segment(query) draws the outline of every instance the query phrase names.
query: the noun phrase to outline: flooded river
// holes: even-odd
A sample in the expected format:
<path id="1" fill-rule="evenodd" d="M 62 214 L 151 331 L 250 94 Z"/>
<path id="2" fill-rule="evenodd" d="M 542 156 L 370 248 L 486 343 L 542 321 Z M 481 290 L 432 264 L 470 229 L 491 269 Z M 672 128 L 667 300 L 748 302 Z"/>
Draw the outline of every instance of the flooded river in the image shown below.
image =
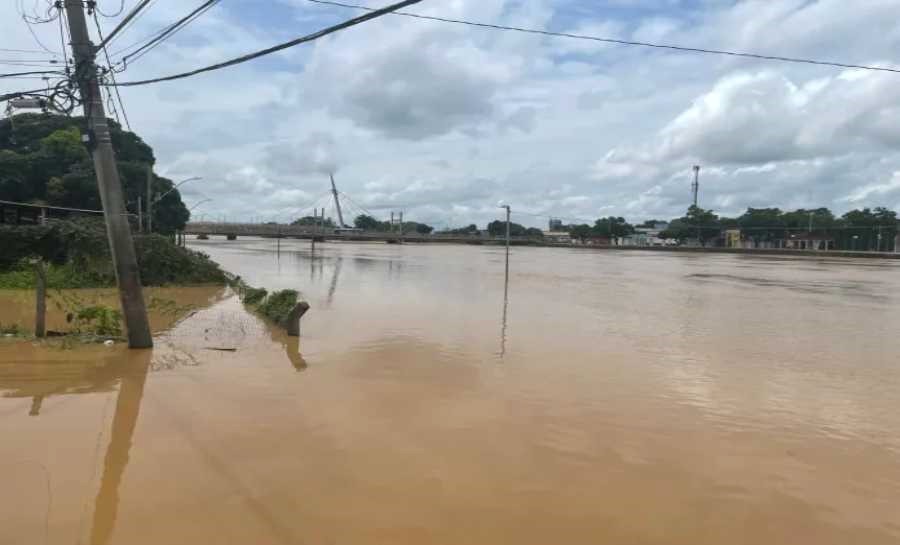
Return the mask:
<path id="1" fill-rule="evenodd" d="M 195 302 L 197 311 L 159 335 L 153 352 L 98 346 L 67 351 L 0 339 L 0 545 L 12 544 L 541 544 L 898 544 L 900 536 L 900 262 L 514 248 L 506 283 L 503 248 L 322 243 L 311 253 L 308 241 L 281 242 L 240 239 L 191 242 L 255 287 L 299 289 L 311 305 L 298 344 L 246 312 L 233 297 L 186 290 L 174 299 Z M 0 294 L 8 314 L 13 296 Z"/>

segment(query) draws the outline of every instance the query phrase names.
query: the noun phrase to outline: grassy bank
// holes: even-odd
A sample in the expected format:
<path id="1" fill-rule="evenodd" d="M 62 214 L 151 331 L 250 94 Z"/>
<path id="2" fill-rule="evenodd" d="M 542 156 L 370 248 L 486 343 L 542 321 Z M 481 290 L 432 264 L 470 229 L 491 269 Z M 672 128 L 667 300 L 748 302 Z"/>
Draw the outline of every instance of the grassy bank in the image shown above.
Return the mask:
<path id="1" fill-rule="evenodd" d="M 167 238 L 159 235 L 135 236 L 135 247 L 143 286 L 195 285 L 210 284 L 223 285 L 228 282 L 224 271 L 205 254 L 177 246 Z M 49 261 L 47 269 L 47 287 L 53 289 L 96 288 L 115 286 L 115 274 L 104 236 L 101 232 L 87 251 L 72 251 L 65 253 L 63 258 Z M 23 257 L 0 268 L 0 289 L 32 289 L 36 284 L 36 273 L 30 259 Z M 6 236 L 12 236 L 16 228 L 11 231 Z"/>

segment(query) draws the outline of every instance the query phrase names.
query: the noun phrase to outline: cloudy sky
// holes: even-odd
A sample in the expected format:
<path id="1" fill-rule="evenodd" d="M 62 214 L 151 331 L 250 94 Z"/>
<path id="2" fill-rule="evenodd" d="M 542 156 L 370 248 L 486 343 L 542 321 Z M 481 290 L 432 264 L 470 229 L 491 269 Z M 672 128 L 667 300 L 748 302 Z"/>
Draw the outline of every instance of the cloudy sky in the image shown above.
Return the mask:
<path id="1" fill-rule="evenodd" d="M 900 74 L 833 68 L 684 53 L 499 31 L 389 15 L 317 42 L 236 67 L 183 80 L 121 90 L 133 128 L 156 150 L 158 172 L 175 179 L 201 175 L 205 180 L 183 186 L 187 204 L 213 198 L 195 213 L 209 218 L 283 220 L 327 202 L 328 173 L 334 172 L 340 189 L 351 197 L 350 214 L 365 209 L 382 218 L 403 209 L 406 218 L 446 227 L 499 218 L 498 202 L 511 203 L 516 221 L 540 227 L 549 216 L 588 221 L 602 215 L 622 215 L 634 221 L 682 215 L 690 200 L 691 165 L 702 164 L 701 206 L 735 216 L 748 206 L 829 207 L 838 212 L 862 206 L 900 207 Z M 426 0 L 408 11 L 474 21 L 616 38 L 884 66 L 900 66 L 900 1 L 884 0 Z M 201 66 L 275 44 L 357 15 L 357 11 L 298 0 L 225 0 L 170 40 L 130 65 L 119 81 L 164 75 Z M 201 0 L 158 0 L 110 49 L 113 54 L 189 12 Z M 0 8 L 3 48 L 37 49 L 16 8 L 20 0 L 7 0 Z M 48 48 L 60 50 L 59 27 L 49 23 L 32 27 Z M 3 80 L 3 90 L 22 88 L 35 82 Z M 104 12 L 115 12 L 119 0 L 99 0 Z M 46 56 L 3 52 L 5 60 Z M 116 19 L 100 19 L 108 31 Z M 359 0 L 371 7 L 388 2 Z M 27 11 L 35 0 L 23 0 Z"/>

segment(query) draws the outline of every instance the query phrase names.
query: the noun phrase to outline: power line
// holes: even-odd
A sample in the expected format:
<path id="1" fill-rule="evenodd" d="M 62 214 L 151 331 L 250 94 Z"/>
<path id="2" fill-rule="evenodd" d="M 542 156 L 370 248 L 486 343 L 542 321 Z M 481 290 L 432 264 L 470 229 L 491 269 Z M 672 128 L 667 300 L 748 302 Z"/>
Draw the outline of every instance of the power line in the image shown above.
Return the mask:
<path id="1" fill-rule="evenodd" d="M 65 39 L 66 33 L 68 26 L 64 10 L 61 10 L 58 18 L 59 26 L 59 31 L 61 47 L 63 53 L 63 57 L 66 67 L 66 73 L 69 74 L 69 60 L 67 51 L 67 47 Z"/>
<path id="2" fill-rule="evenodd" d="M 689 47 L 669 44 L 624 40 L 594 36 L 509 26 L 475 22 L 465 20 L 423 15 L 407 12 L 395 11 L 394 15 L 491 29 L 496 30 L 521 32 L 531 34 L 585 40 L 606 43 L 672 50 L 684 52 L 710 54 L 775 61 L 877 71 L 900 73 L 900 69 L 893 68 L 800 58 L 723 50 Z M 374 10 L 366 6 L 346 3 L 329 0 L 306 0 L 314 3 L 367 11 Z"/>
<path id="3" fill-rule="evenodd" d="M 28 20 L 27 16 L 22 11 L 21 13 L 22 19 L 26 24 L 28 30 L 36 44 L 45 52 L 57 56 L 60 54 L 45 46 L 40 40 L 32 27 L 32 22 Z M 45 20 L 37 20 L 34 22 L 43 23 L 50 22 L 54 19 L 49 19 Z"/>
<path id="4" fill-rule="evenodd" d="M 7 101 L 12 99 L 19 98 L 27 96 L 32 96 L 41 94 L 45 93 L 45 89 L 36 89 L 38 90 L 21 91 L 4 94 L 0 95 L 0 102 Z"/>
<path id="5" fill-rule="evenodd" d="M 38 50 L 15 49 L 5 48 L 0 48 L 0 52 L 7 52 L 24 53 L 35 54 L 33 53 L 42 54 L 46 53 L 46 51 Z M 56 52 L 52 54 L 57 55 Z"/>
<path id="6" fill-rule="evenodd" d="M 17 63 L 26 63 L 37 64 L 35 63 L 44 64 L 58 64 L 61 62 L 56 59 L 46 59 L 48 60 L 40 59 L 0 59 L 0 63 L 6 64 Z"/>
<path id="7" fill-rule="evenodd" d="M 328 35 L 382 16 L 401 8 L 421 2 L 423 0 L 405 0 L 380 9 L 374 10 L 365 15 L 351 19 L 308 35 L 262 50 L 227 61 L 191 71 L 173 75 L 146 80 L 118 83 L 117 86 L 134 86 L 175 80 L 236 65 L 279 51 L 304 43 L 311 42 Z"/>
<path id="8" fill-rule="evenodd" d="M 102 40 L 98 47 L 103 47 L 110 43 L 136 16 L 154 0 L 141 0 L 112 31 L 105 40 Z"/>
<path id="9" fill-rule="evenodd" d="M 133 63 L 145 54 L 153 49 L 163 42 L 177 33 L 192 22 L 201 16 L 208 10 L 221 0 L 208 0 L 184 17 L 158 32 L 148 41 L 136 50 L 123 57 L 119 64 L 123 64 L 127 65 L 129 59 L 135 57 L 131 62 Z M 126 50 L 138 44 L 134 44 L 124 49 Z"/>
<path id="10" fill-rule="evenodd" d="M 120 5 L 118 9 L 115 13 L 111 14 L 107 14 L 100 10 L 99 5 L 99 1 L 94 1 L 94 11 L 98 13 L 102 16 L 108 18 L 113 18 L 119 16 L 124 10 L 125 0 L 120 0 Z"/>
<path id="11" fill-rule="evenodd" d="M 354 205 L 362 211 L 371 217 L 375 217 L 375 215 L 371 212 L 357 203 L 348 195 L 342 192 L 340 192 L 341 195 L 345 197 Z"/>
<path id="12" fill-rule="evenodd" d="M 45 209 L 69 211 L 87 213 L 103 214 L 103 210 L 99 210 L 81 209 L 64 207 L 44 205 L 37 204 L 3 200 L 0 200 L 0 204 L 34 208 Z"/>
<path id="13" fill-rule="evenodd" d="M 114 86 L 113 88 L 119 104 L 119 108 L 113 108 L 118 122 L 118 110 L 121 109 L 127 130 L 132 132 L 129 119 L 120 93 L 118 87 Z M 104 53 L 107 63 L 111 80 L 115 85 L 115 74 L 111 66 L 111 61 L 107 47 L 104 44 L 101 48 Z M 103 44 L 103 36 L 102 29 L 97 16 L 97 10 L 95 9 L 93 16 L 99 38 Z M 109 89 L 107 89 L 107 93 L 110 94 Z"/>
<path id="14" fill-rule="evenodd" d="M 25 13 L 24 0 L 19 0 L 17 8 L 22 18 L 27 22 L 39 24 L 45 23 L 53 21 L 56 17 L 50 14 L 55 6 L 54 2 L 47 0 L 47 10 L 45 15 L 43 18 L 39 16 L 37 11 L 38 1 L 35 0 L 32 10 L 33 15 L 30 16 Z"/>
<path id="15" fill-rule="evenodd" d="M 0 78 L 15 77 L 29 76 L 38 75 L 46 75 L 50 74 L 59 75 L 65 75 L 61 72 L 57 71 L 30 71 L 28 72 L 21 72 L 0 74 Z"/>

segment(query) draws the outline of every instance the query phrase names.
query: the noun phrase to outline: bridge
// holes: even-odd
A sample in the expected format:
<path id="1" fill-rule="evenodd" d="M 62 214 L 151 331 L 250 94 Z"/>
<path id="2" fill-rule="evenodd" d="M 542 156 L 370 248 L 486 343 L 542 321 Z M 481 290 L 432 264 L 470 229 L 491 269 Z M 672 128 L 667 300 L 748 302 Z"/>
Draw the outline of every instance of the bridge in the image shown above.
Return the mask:
<path id="1" fill-rule="evenodd" d="M 183 234 L 205 238 L 212 236 L 220 236 L 232 240 L 243 237 L 282 238 L 346 241 L 401 243 L 405 242 L 418 243 L 495 244 L 505 244 L 505 238 L 477 235 L 402 233 L 398 231 L 386 232 L 365 231 L 354 229 L 326 228 L 315 226 L 266 223 L 193 222 L 186 224 Z M 537 242 L 529 239 L 514 239 L 511 243 L 519 245 Z"/>

